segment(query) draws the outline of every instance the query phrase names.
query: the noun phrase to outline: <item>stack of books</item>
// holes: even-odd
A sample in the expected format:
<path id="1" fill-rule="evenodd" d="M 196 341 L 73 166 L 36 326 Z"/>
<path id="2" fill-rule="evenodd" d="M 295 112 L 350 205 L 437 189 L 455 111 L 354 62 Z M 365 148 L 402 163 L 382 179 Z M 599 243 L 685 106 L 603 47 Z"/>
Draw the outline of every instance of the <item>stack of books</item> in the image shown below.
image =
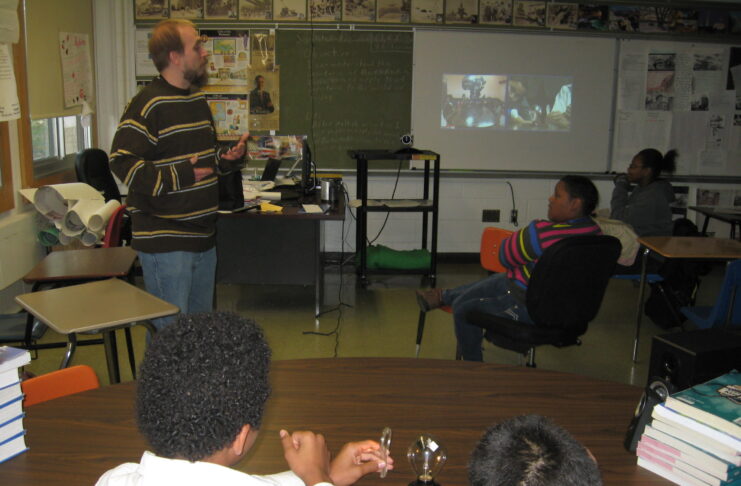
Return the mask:
<path id="1" fill-rule="evenodd" d="M 27 450 L 23 420 L 24 415 L 22 406 L 23 396 L 21 389 L 19 374 L 19 368 L 30 362 L 30 353 L 26 350 L 4 346 L 0 350 L 0 463 L 5 461 Z"/>
<path id="2" fill-rule="evenodd" d="M 680 485 L 715 486 L 735 485 L 741 486 L 741 374 L 734 371 L 703 384 L 673 394 L 667 398 L 666 402 L 655 406 L 652 413 L 652 422 L 646 427 L 637 447 L 638 465 Z"/>

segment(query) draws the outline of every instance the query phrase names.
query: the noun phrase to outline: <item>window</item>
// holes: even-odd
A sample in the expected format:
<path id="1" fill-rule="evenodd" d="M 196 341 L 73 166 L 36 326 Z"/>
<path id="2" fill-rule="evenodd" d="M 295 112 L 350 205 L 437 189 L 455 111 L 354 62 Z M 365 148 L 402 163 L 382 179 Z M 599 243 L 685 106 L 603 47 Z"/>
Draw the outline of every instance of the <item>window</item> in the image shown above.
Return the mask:
<path id="1" fill-rule="evenodd" d="M 65 116 L 31 121 L 31 137 L 33 160 L 33 174 L 35 179 L 43 178 L 73 168 L 75 155 L 80 151 L 91 146 L 91 131 L 89 127 L 85 127 L 80 116 Z"/>

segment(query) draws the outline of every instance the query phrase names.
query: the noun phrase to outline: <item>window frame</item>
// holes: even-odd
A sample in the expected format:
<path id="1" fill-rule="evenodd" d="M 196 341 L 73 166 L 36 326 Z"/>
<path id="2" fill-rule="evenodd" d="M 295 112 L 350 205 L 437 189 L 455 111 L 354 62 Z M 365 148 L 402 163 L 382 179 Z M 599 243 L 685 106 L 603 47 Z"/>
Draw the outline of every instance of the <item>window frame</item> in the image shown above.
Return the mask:
<path id="1" fill-rule="evenodd" d="M 12 178 L 11 158 L 10 147 L 9 122 L 0 122 L 0 172 L 1 176 L 0 197 L 0 212 L 4 212 L 14 208 L 14 194 Z"/>

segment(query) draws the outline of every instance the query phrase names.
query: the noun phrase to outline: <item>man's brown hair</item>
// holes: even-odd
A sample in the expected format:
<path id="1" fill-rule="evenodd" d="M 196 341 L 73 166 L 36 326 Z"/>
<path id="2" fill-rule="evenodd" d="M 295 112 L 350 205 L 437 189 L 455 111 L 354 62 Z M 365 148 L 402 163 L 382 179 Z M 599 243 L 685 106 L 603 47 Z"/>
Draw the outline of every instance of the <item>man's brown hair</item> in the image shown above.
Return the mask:
<path id="1" fill-rule="evenodd" d="M 170 19 L 159 22 L 153 29 L 152 35 L 148 42 L 148 47 L 150 55 L 158 71 L 161 72 L 170 65 L 169 56 L 170 52 L 184 53 L 184 47 L 180 32 L 181 27 L 185 28 L 189 27 L 196 28 L 191 21 L 183 19 Z"/>

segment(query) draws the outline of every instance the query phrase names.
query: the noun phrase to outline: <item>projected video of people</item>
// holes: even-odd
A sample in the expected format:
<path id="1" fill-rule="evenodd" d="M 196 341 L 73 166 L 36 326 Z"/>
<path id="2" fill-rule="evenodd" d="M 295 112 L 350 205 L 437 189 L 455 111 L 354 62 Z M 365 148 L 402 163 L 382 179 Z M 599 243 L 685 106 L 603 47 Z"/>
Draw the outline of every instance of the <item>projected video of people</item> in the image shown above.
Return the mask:
<path id="1" fill-rule="evenodd" d="M 571 127 L 571 110 L 573 78 L 564 76 L 530 75 L 458 74 L 444 74 L 441 115 L 441 128 L 448 129 L 488 128 L 492 129 L 509 130 L 568 131 Z"/>

